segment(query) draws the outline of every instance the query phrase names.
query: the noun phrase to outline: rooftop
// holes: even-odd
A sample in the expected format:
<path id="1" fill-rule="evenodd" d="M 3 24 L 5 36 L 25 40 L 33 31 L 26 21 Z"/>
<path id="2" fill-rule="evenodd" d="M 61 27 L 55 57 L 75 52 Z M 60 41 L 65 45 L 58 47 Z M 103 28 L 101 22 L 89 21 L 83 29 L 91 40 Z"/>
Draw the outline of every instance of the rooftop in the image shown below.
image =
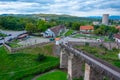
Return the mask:
<path id="1" fill-rule="evenodd" d="M 94 27 L 92 26 L 80 26 L 80 30 L 94 30 Z"/>

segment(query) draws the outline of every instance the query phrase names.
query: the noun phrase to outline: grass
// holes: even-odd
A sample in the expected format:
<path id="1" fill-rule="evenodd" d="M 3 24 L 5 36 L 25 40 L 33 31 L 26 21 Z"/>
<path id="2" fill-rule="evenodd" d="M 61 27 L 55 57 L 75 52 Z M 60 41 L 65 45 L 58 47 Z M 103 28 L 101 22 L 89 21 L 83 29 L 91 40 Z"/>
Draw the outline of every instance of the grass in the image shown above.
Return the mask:
<path id="1" fill-rule="evenodd" d="M 108 36 L 101 36 L 91 35 L 81 34 L 77 34 L 72 37 L 76 38 L 83 37 L 87 38 L 96 39 L 100 39 L 100 38 L 104 39 L 105 42 L 108 42 L 113 41 L 109 39 Z"/>
<path id="2" fill-rule="evenodd" d="M 6 50 L 4 47 L 1 47 L 0 50 L 0 56 L 1 54 L 0 59 L 0 80 L 12 80 L 23 79 L 23 77 L 32 76 L 36 74 L 42 73 L 52 69 L 58 66 L 59 64 L 59 59 L 55 57 L 47 56 L 46 57 L 44 60 L 39 62 L 37 61 L 36 60 L 38 56 L 38 55 L 33 54 L 35 53 L 25 54 L 30 52 L 22 53 L 24 52 L 18 52 L 17 54 L 13 53 L 15 54 L 11 54 L 7 51 Z M 39 51 L 38 53 L 40 53 Z"/>
<path id="3" fill-rule="evenodd" d="M 20 52 L 24 53 L 33 54 L 38 54 L 39 53 L 47 55 L 53 56 L 53 48 L 54 44 L 50 43 L 51 44 L 48 44 L 44 46 L 40 47 L 42 46 L 40 46 L 29 48 L 22 49 Z"/>
<path id="4" fill-rule="evenodd" d="M 67 74 L 66 73 L 59 70 L 54 70 L 56 71 L 45 73 L 47 74 L 44 74 L 37 78 L 36 80 L 67 80 Z"/>
<path id="5" fill-rule="evenodd" d="M 9 43 L 8 44 L 10 47 L 15 48 L 22 46 L 18 44 L 16 44 L 20 41 L 18 40 L 14 40 Z"/>
<path id="6" fill-rule="evenodd" d="M 0 32 L 0 37 L 6 37 L 7 35 Z"/>
<path id="7" fill-rule="evenodd" d="M 106 49 L 101 47 L 101 48 L 94 47 L 86 46 L 76 46 L 76 47 L 81 49 L 82 50 L 87 52 L 99 58 L 104 60 L 113 65 L 119 68 L 120 68 L 120 61 L 118 57 L 118 54 L 120 51 L 119 49 L 109 50 Z"/>
<path id="8" fill-rule="evenodd" d="M 74 31 L 70 29 L 69 31 L 65 33 L 65 36 L 67 36 L 71 35 Z"/>

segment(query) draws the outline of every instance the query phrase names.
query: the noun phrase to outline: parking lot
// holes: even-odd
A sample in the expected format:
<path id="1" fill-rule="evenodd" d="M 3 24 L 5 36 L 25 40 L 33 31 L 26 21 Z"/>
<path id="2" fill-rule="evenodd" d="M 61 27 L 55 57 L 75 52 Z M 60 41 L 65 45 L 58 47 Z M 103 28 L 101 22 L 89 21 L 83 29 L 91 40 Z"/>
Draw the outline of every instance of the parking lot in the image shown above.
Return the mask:
<path id="1" fill-rule="evenodd" d="M 32 45 L 45 42 L 49 42 L 49 39 L 40 37 L 36 37 L 32 36 L 31 37 L 25 40 L 19 42 L 18 44 L 21 45 L 25 46 L 30 45 Z"/>

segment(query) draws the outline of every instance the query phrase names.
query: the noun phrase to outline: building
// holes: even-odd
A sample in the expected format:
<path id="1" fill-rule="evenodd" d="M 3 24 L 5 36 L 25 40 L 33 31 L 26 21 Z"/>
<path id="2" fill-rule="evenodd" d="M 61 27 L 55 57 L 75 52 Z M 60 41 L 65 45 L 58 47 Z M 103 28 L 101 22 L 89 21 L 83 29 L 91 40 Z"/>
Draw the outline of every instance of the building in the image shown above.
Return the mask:
<path id="1" fill-rule="evenodd" d="M 89 33 L 93 31 L 94 30 L 94 26 L 80 26 L 80 32 L 87 33 Z"/>
<path id="2" fill-rule="evenodd" d="M 102 20 L 102 24 L 107 25 L 109 24 L 109 14 L 103 14 Z"/>
<path id="3" fill-rule="evenodd" d="M 57 25 L 59 26 L 55 26 L 51 28 L 46 30 L 43 34 L 44 37 L 51 37 L 56 38 L 54 37 L 60 36 L 60 34 L 66 31 L 66 27 L 63 25 Z"/>
<path id="4" fill-rule="evenodd" d="M 37 19 L 45 21 L 50 21 L 50 18 L 44 17 L 40 17 Z"/>
<path id="5" fill-rule="evenodd" d="M 93 25 L 99 25 L 100 23 L 101 22 L 95 21 L 94 20 Z"/>
<path id="6" fill-rule="evenodd" d="M 120 43 L 120 34 L 115 34 L 114 37 L 116 42 Z"/>
<path id="7" fill-rule="evenodd" d="M 27 38 L 28 38 L 28 34 L 24 33 L 26 34 L 22 34 L 18 36 L 17 35 L 17 39 L 23 40 Z"/>
<path id="8" fill-rule="evenodd" d="M 115 28 L 119 30 L 120 33 L 120 26 L 118 26 Z"/>

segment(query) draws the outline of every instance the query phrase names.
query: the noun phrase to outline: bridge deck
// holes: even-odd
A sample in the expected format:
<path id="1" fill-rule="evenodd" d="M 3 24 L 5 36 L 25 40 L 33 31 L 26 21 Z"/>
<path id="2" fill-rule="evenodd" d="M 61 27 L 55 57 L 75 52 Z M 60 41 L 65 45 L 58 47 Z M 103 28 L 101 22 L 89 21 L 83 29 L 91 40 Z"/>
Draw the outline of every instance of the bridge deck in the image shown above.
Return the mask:
<path id="1" fill-rule="evenodd" d="M 89 64 L 91 66 L 98 70 L 102 71 L 102 73 L 109 77 L 114 78 L 116 80 L 120 80 L 120 69 L 114 66 L 113 66 L 110 64 L 106 62 L 91 55 L 80 50 L 74 49 L 74 48 L 64 44 L 61 44 L 61 46 L 76 56 L 77 56 L 83 59 L 84 61 L 85 59 L 85 62 Z"/>

